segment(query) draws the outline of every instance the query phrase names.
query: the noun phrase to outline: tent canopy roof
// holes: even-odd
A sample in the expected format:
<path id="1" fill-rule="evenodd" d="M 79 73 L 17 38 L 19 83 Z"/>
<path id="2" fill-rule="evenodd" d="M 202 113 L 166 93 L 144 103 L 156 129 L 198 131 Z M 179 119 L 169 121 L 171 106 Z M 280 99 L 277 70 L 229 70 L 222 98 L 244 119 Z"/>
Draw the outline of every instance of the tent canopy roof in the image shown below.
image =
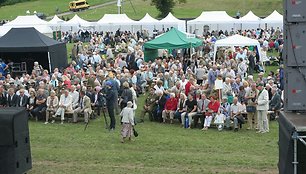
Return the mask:
<path id="1" fill-rule="evenodd" d="M 96 23 L 101 25 L 106 24 L 119 24 L 117 25 L 124 24 L 133 24 L 137 22 L 131 19 L 125 14 L 106 14 Z"/>
<path id="2" fill-rule="evenodd" d="M 190 38 L 189 39 L 188 34 L 181 32 L 175 28 L 172 28 L 171 30 L 164 34 L 151 41 L 145 43 L 144 46 L 145 48 L 150 49 L 171 49 L 186 48 L 197 47 L 201 45 L 202 43 L 203 42 L 199 39 L 195 38 Z"/>
<path id="3" fill-rule="evenodd" d="M 139 23 L 157 23 L 160 21 L 152 17 L 147 13 L 146 14 L 140 21 L 139 19 Z"/>
<path id="4" fill-rule="evenodd" d="M 41 19 L 35 15 L 31 15 L 27 16 L 19 16 L 12 21 L 7 23 L 8 24 L 4 24 L 4 26 L 32 26 L 41 25 L 45 25 L 49 24 L 45 21 Z"/>
<path id="5" fill-rule="evenodd" d="M 56 15 L 54 15 L 53 19 L 48 22 L 50 24 L 56 24 L 66 22 L 61 19 Z"/>
<path id="6" fill-rule="evenodd" d="M 257 40 L 246 37 L 239 35 L 236 34 L 236 35 L 231 36 L 217 41 L 215 42 L 215 46 L 254 46 L 259 45 L 259 42 Z"/>
<path id="7" fill-rule="evenodd" d="M 0 36 L 4 36 L 7 33 L 13 28 L 27 28 L 30 26 L 0 26 Z M 53 30 L 49 27 L 45 25 L 38 25 L 33 27 L 35 28 L 35 29 L 41 33 L 46 34 L 52 34 L 53 32 Z"/>
<path id="8" fill-rule="evenodd" d="M 81 18 L 76 14 L 73 18 L 68 21 L 64 23 L 64 25 L 69 26 L 91 26 L 91 22 L 89 22 Z"/>
<path id="9" fill-rule="evenodd" d="M 271 13 L 271 14 L 262 20 L 262 21 L 267 23 L 276 22 L 282 22 L 283 20 L 283 16 L 275 10 Z"/>
<path id="10" fill-rule="evenodd" d="M 237 21 L 237 19 L 233 18 L 226 13 L 226 11 L 209 11 L 205 12 L 206 11 L 202 12 L 200 16 L 193 20 L 191 20 L 188 22 L 189 24 L 206 23 L 212 24 L 225 23 L 233 23 Z"/>
<path id="11" fill-rule="evenodd" d="M 257 46 L 260 58 L 261 61 L 261 52 L 259 48 L 260 48 L 260 44 L 257 40 L 246 37 L 237 34 L 217 41 L 216 40 L 214 47 L 214 63 L 216 57 L 217 47 L 224 46 L 232 47 L 237 46 Z"/>
<path id="12" fill-rule="evenodd" d="M 37 48 L 46 47 L 54 45 L 61 44 L 61 43 L 54 40 L 42 34 L 32 27 L 33 28 L 13 28 L 6 34 L 2 37 L 0 39 L 0 50 L 1 52 L 5 52 L 10 51 L 6 49 L 8 48 Z"/>
<path id="13" fill-rule="evenodd" d="M 240 18 L 239 21 L 244 22 L 259 22 L 261 19 L 257 16 L 251 11 L 249 11 L 246 15 Z"/>
<path id="14" fill-rule="evenodd" d="M 170 11 L 169 14 L 164 18 L 159 21 L 162 23 L 172 23 L 185 22 L 182 20 L 180 20 L 174 16 L 173 15 Z"/>

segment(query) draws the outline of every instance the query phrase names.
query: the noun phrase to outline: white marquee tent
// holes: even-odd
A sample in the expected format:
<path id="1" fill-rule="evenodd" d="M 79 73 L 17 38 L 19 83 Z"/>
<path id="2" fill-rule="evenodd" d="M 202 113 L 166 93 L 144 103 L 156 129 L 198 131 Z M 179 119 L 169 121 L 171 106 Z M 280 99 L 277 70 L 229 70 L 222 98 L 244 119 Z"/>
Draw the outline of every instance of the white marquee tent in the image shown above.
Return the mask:
<path id="1" fill-rule="evenodd" d="M 49 27 L 45 25 L 38 25 L 34 26 L 31 27 L 33 27 L 38 31 L 43 34 L 47 35 L 48 37 L 52 37 L 53 35 L 53 30 Z M 20 26 L 16 25 L 18 26 L 0 26 L 0 37 L 4 36 L 10 29 L 15 28 L 27 28 L 30 26 L 22 26 L 18 25 Z"/>
<path id="2" fill-rule="evenodd" d="M 160 21 L 152 17 L 147 13 L 146 14 L 146 15 L 136 23 L 139 25 L 135 28 L 138 30 L 142 30 L 144 29 L 148 30 L 150 35 L 154 32 L 151 32 L 155 29 L 161 30 L 162 28 L 162 24 L 161 26 Z"/>
<path id="3" fill-rule="evenodd" d="M 76 14 L 73 18 L 66 22 L 64 22 L 61 26 L 62 31 L 73 31 L 75 32 L 81 29 L 87 29 L 94 28 L 95 24 L 94 22 L 89 22 L 81 18 Z"/>
<path id="4" fill-rule="evenodd" d="M 227 47 L 232 47 L 232 48 L 236 46 L 257 46 L 259 54 L 259 55 L 261 55 L 260 47 L 260 43 L 255 39 L 253 39 L 239 35 L 236 35 L 238 34 L 232 36 L 216 41 L 214 47 L 214 61 L 215 63 L 217 48 L 220 47 L 224 46 Z M 260 60 L 261 60 L 261 56 L 260 56 Z"/>
<path id="5" fill-rule="evenodd" d="M 11 21 L 3 25 L 6 26 L 26 26 L 31 27 L 41 25 L 45 25 L 49 24 L 45 21 L 41 19 L 35 15 L 29 15 L 27 16 L 19 16 L 12 21 Z"/>
<path id="6" fill-rule="evenodd" d="M 215 30 L 228 30 L 228 31 L 235 27 L 235 23 L 239 22 L 234 18 L 230 16 L 224 11 L 203 11 L 200 16 L 193 20 L 188 21 L 189 32 L 192 33 L 195 31 L 196 34 L 202 34 L 205 25 L 209 26 L 209 29 L 210 31 Z"/>
<path id="7" fill-rule="evenodd" d="M 22 28 L 33 27 L 40 32 L 47 35 L 51 37 L 53 32 L 51 28 L 48 26 L 48 22 L 41 19 L 35 15 L 30 15 L 26 16 L 19 16 L 13 20 L 7 23 L 0 27 L 0 36 L 2 36 L 6 34 L 11 28 Z"/>
<path id="8" fill-rule="evenodd" d="M 240 27 L 235 29 L 240 29 L 244 30 L 249 29 L 255 29 L 259 28 L 261 23 L 261 19 L 257 16 L 251 11 L 249 11 L 246 15 L 240 18 L 239 21 Z"/>
<path id="9" fill-rule="evenodd" d="M 277 28 L 275 27 L 283 28 L 283 16 L 275 10 L 270 14 L 270 15 L 263 19 L 262 20 L 262 24 L 263 24 L 265 28 L 270 28 L 272 27 Z"/>
<path id="10" fill-rule="evenodd" d="M 134 25 L 137 25 L 137 22 L 131 19 L 125 14 L 106 14 L 96 23 L 98 26 L 99 30 L 110 31 L 114 32 L 119 28 L 122 30 L 128 30 L 133 31 L 134 29 Z"/>
<path id="11" fill-rule="evenodd" d="M 60 30 L 62 25 L 64 25 L 65 21 L 64 21 L 61 19 L 56 15 L 55 15 L 52 20 L 49 21 L 48 24 L 53 30 Z"/>
<path id="12" fill-rule="evenodd" d="M 173 27 L 176 28 L 181 31 L 184 32 L 186 32 L 186 27 L 185 23 L 186 24 L 184 20 L 180 20 L 174 16 L 173 15 L 170 11 L 169 14 L 164 18 L 160 20 L 160 23 L 166 31 L 167 28 L 171 29 L 169 28 Z"/>

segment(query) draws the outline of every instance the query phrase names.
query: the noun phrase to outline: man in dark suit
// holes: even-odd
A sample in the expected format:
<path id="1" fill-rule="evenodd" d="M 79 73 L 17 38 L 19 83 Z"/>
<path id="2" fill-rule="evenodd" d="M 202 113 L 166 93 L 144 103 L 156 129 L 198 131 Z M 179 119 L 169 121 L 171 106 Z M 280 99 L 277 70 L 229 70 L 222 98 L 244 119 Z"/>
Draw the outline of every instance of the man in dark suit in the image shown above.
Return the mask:
<path id="1" fill-rule="evenodd" d="M 28 101 L 28 95 L 27 97 L 24 93 L 24 89 L 20 89 L 19 94 L 20 92 L 20 94 L 17 99 L 17 107 L 27 107 Z"/>
<path id="2" fill-rule="evenodd" d="M 162 90 L 158 90 L 156 93 L 157 95 L 157 99 L 156 101 L 157 107 L 154 113 L 153 113 L 154 115 L 153 116 L 155 121 L 162 122 L 162 111 L 164 110 L 166 101 L 167 101 L 166 97 L 165 97 L 163 92 Z"/>
<path id="3" fill-rule="evenodd" d="M 17 105 L 17 101 L 18 97 L 15 93 L 14 89 L 13 88 L 9 88 L 7 98 L 7 106 L 10 107 L 16 107 Z"/>
<path id="4" fill-rule="evenodd" d="M 273 111 L 278 110 L 281 108 L 281 99 L 280 95 L 277 90 L 277 88 L 272 88 L 271 93 L 272 91 L 272 97 L 269 103 L 269 109 Z"/>
<path id="5" fill-rule="evenodd" d="M 128 52 L 126 56 L 126 62 L 128 66 L 129 71 L 131 69 L 133 69 L 135 62 L 135 57 L 134 52 L 133 54 L 131 50 L 128 50 Z"/>
<path id="6" fill-rule="evenodd" d="M 270 111 L 274 111 L 273 115 L 272 113 L 270 119 L 270 120 L 274 120 L 276 116 L 278 110 L 279 111 L 281 108 L 281 98 L 279 93 L 278 92 L 277 88 L 275 88 L 273 87 L 271 91 L 272 93 L 272 97 L 270 101 L 269 102 L 269 109 Z"/>
<path id="7" fill-rule="evenodd" d="M 103 97 L 98 88 L 95 88 L 94 92 L 92 93 L 90 97 L 92 105 L 92 106 L 97 108 L 97 115 L 100 116 L 101 107 L 103 107 Z"/>

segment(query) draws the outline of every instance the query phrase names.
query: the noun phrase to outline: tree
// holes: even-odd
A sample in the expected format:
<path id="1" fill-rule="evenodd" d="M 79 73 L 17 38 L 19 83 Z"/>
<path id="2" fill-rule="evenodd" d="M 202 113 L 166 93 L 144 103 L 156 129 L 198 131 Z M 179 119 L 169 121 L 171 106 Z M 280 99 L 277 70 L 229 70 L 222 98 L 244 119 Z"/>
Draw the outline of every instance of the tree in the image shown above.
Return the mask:
<path id="1" fill-rule="evenodd" d="M 154 5 L 157 9 L 160 12 L 159 17 L 162 17 L 163 18 L 167 16 L 169 12 L 172 12 L 174 7 L 177 3 L 184 3 L 187 1 L 185 0 L 151 0 L 151 5 Z"/>

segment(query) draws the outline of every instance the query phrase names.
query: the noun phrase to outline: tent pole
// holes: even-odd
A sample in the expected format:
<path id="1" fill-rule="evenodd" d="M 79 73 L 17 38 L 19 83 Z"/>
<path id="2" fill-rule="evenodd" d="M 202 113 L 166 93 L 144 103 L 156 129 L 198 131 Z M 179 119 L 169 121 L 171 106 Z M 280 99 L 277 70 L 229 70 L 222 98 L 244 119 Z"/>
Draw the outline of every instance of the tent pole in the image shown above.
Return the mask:
<path id="1" fill-rule="evenodd" d="M 50 56 L 50 52 L 48 52 L 48 56 L 49 70 L 50 74 L 52 72 L 51 65 Z"/>

